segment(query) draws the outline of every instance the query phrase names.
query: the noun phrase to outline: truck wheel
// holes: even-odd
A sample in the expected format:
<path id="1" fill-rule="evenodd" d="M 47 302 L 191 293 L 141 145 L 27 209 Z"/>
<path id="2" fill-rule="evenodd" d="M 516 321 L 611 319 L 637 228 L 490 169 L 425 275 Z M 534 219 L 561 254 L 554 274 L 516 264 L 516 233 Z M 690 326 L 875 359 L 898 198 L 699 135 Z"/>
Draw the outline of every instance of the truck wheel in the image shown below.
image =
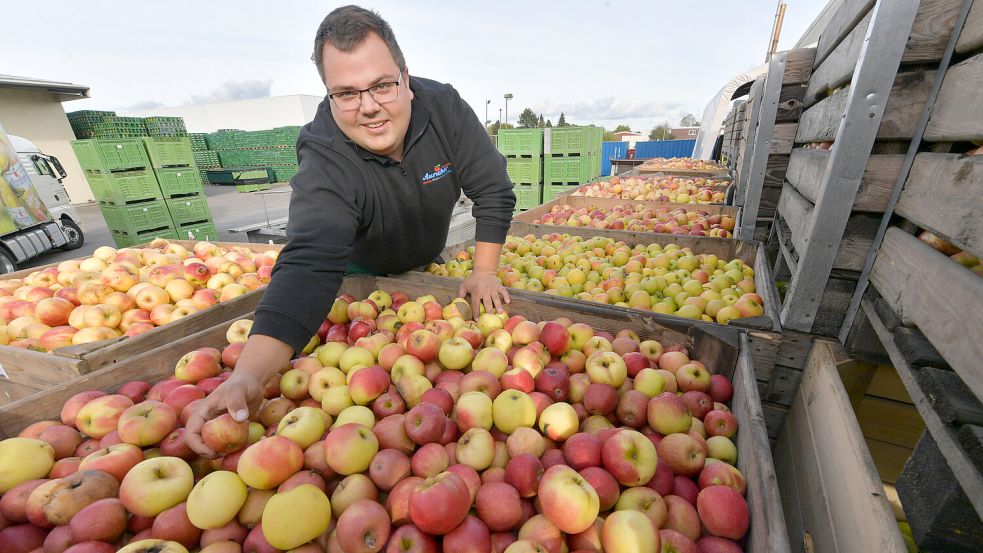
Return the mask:
<path id="1" fill-rule="evenodd" d="M 17 270 L 16 262 L 12 256 L 6 251 L 2 248 L 0 248 L 0 274 L 6 274 L 14 272 Z"/>
<path id="2" fill-rule="evenodd" d="M 67 241 L 65 245 L 60 248 L 64 251 L 70 251 L 80 248 L 84 243 L 84 236 L 82 230 L 75 222 L 67 218 L 61 219 L 63 233 Z"/>

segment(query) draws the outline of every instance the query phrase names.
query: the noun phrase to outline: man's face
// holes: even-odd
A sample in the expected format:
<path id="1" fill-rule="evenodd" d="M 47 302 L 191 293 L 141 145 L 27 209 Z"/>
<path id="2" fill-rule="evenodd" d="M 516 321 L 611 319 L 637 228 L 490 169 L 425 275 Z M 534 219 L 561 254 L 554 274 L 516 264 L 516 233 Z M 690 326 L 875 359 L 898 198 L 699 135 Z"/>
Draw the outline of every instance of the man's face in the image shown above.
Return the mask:
<path id="1" fill-rule="evenodd" d="M 354 111 L 342 111 L 332 100 L 330 113 L 343 133 L 361 147 L 376 154 L 401 160 L 404 140 L 410 120 L 412 93 L 409 88 L 409 73 L 403 75 L 396 101 L 383 104 L 377 103 L 368 92 L 362 93 L 360 107 Z M 369 33 L 362 43 L 349 52 L 343 52 L 328 44 L 324 44 L 323 57 L 324 80 L 330 94 L 347 90 L 362 90 L 382 83 L 398 81 L 401 73 L 384 41 L 374 33 Z"/>

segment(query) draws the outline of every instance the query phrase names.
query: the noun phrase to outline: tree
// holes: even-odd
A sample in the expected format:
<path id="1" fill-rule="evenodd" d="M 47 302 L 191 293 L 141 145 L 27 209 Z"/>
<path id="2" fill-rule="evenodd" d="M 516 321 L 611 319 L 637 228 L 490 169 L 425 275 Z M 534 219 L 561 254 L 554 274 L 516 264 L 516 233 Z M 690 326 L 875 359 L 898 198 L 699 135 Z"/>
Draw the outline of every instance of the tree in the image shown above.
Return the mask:
<path id="1" fill-rule="evenodd" d="M 540 128 L 544 128 L 545 126 L 545 122 L 542 114 L 540 114 L 539 117 L 538 125 L 536 125 Z"/>
<path id="2" fill-rule="evenodd" d="M 547 119 L 545 125 L 546 128 L 552 128 L 553 126 L 551 119 Z"/>
<path id="3" fill-rule="evenodd" d="M 490 135 L 497 136 L 498 132 L 502 129 L 511 129 L 515 127 L 510 124 L 502 124 L 500 120 L 497 120 L 488 127 L 488 131 Z"/>
<path id="4" fill-rule="evenodd" d="M 533 128 L 538 127 L 538 122 L 539 120 L 537 116 L 530 108 L 526 108 L 520 113 L 518 120 L 518 128 Z"/>
<path id="5" fill-rule="evenodd" d="M 569 124 L 566 119 L 564 113 L 561 112 L 561 114 L 558 120 L 557 127 L 562 127 L 569 126 Z"/>
<path id="6" fill-rule="evenodd" d="M 665 122 L 660 124 L 653 128 L 649 135 L 649 140 L 668 140 L 672 138 L 669 123 Z"/>
<path id="7" fill-rule="evenodd" d="M 680 124 L 681 127 L 694 127 L 699 126 L 699 122 L 693 114 L 688 113 L 681 119 Z"/>
<path id="8" fill-rule="evenodd" d="M 612 131 L 613 133 L 624 132 L 631 132 L 631 130 L 630 126 L 625 124 L 621 124 L 621 125 L 616 126 L 614 130 Z"/>

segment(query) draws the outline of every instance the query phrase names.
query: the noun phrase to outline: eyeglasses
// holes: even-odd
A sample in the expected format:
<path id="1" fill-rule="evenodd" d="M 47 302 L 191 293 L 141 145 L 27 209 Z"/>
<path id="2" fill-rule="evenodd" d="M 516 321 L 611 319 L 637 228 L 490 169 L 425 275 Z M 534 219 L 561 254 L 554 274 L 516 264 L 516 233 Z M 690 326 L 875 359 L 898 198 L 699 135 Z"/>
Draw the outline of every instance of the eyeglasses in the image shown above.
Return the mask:
<path id="1" fill-rule="evenodd" d="M 400 72 L 398 79 L 392 82 L 386 82 L 380 83 L 368 88 L 359 90 L 347 90 L 329 94 L 329 97 L 341 111 L 349 112 L 358 110 L 361 105 L 362 94 L 367 92 L 377 104 L 385 104 L 390 103 L 398 99 L 399 95 L 399 86 L 402 80 L 402 72 Z"/>

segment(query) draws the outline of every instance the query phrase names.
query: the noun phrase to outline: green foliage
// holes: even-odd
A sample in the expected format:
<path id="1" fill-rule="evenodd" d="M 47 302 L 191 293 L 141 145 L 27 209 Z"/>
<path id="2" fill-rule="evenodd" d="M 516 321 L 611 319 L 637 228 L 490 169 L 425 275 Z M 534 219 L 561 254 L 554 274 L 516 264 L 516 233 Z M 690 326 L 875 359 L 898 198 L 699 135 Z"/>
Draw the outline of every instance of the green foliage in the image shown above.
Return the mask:
<path id="1" fill-rule="evenodd" d="M 653 128 L 649 135 L 649 139 L 654 141 L 659 140 L 670 140 L 672 137 L 669 124 L 667 122 L 660 124 Z"/>
<path id="2" fill-rule="evenodd" d="M 561 114 L 558 120 L 557 127 L 561 127 L 570 126 L 565 117 L 564 113 L 561 112 Z"/>
<path id="3" fill-rule="evenodd" d="M 624 132 L 631 132 L 631 129 L 629 125 L 623 124 L 619 124 L 621 125 L 616 126 L 614 130 L 612 131 L 613 133 Z"/>
<path id="4" fill-rule="evenodd" d="M 518 117 L 518 128 L 535 128 L 539 126 L 539 119 L 535 113 L 529 108 L 525 108 Z"/>
<path id="5" fill-rule="evenodd" d="M 699 122 L 693 114 L 687 113 L 680 121 L 680 127 L 694 127 L 699 126 Z"/>

